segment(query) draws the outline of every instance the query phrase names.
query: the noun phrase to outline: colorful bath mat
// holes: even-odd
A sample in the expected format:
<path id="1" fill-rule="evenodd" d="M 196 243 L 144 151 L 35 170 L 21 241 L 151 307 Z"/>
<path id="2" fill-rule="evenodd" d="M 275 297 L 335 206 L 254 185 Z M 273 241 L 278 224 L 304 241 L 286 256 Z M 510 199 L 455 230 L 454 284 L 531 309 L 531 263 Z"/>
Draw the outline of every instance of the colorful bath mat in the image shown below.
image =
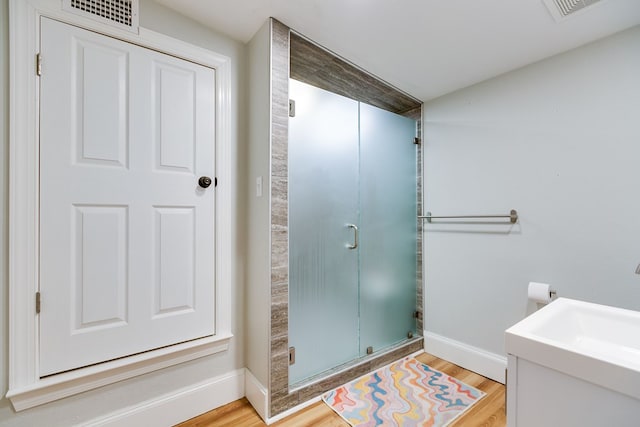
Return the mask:
<path id="1" fill-rule="evenodd" d="M 352 426 L 400 426 L 404 427 L 417 426 L 443 427 L 448 425 L 486 394 L 485 393 L 426 365 L 413 358 L 409 357 L 387 366 L 353 381 L 324 395 L 323 399 L 332 409 Z"/>

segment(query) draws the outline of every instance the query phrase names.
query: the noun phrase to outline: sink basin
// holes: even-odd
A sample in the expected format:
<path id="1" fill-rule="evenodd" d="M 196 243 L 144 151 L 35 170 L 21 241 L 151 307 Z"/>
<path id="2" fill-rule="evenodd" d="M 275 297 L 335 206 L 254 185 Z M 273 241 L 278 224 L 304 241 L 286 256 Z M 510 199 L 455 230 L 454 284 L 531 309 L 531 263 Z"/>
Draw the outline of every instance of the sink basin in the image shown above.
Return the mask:
<path id="1" fill-rule="evenodd" d="M 559 298 L 507 330 L 505 345 L 507 353 L 534 363 L 615 391 L 640 400 L 640 312 L 563 298 Z"/>

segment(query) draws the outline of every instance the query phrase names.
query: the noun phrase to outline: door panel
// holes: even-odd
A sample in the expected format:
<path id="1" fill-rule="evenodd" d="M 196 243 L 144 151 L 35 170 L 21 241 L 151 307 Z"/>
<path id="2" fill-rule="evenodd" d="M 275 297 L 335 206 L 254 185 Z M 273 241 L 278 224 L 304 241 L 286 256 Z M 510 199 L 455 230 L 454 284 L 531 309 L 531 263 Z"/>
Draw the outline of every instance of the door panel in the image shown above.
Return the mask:
<path id="1" fill-rule="evenodd" d="M 416 121 L 366 104 L 360 103 L 360 166 L 361 174 L 360 187 L 361 209 L 360 288 L 360 326 L 361 354 L 365 354 L 367 346 L 372 346 L 377 351 L 406 339 L 408 332 L 415 333 L 415 320 L 412 314 L 416 311 L 417 231 L 417 177 L 416 146 L 413 141 L 416 134 Z"/>
<path id="2" fill-rule="evenodd" d="M 75 65 L 72 70 L 72 89 L 74 93 L 71 98 L 71 115 L 72 125 L 75 130 L 74 143 L 78 149 L 77 154 L 78 162 L 126 167 L 128 151 L 127 118 L 127 88 L 129 87 L 128 64 L 129 53 L 124 49 L 80 39 L 72 38 L 72 60 Z"/>
<path id="3" fill-rule="evenodd" d="M 193 173 L 195 162 L 195 130 L 193 125 L 195 121 L 195 102 L 196 75 L 191 69 L 161 62 L 154 60 L 153 65 L 154 69 L 156 109 L 154 119 L 156 131 L 157 168 Z"/>
<path id="4" fill-rule="evenodd" d="M 358 356 L 358 284 L 357 251 L 347 248 L 354 240 L 354 232 L 347 224 L 357 225 L 358 205 L 357 189 L 358 177 L 358 102 L 290 79 L 290 97 L 296 100 L 296 114 L 289 122 L 289 300 L 289 325 L 290 345 L 296 348 L 296 363 L 290 367 L 290 382 L 294 383 L 353 359 Z"/>
<path id="5" fill-rule="evenodd" d="M 42 17 L 40 46 L 44 64 L 41 80 L 40 143 L 40 289 L 43 307 L 40 316 L 40 372 L 43 376 L 214 334 L 215 261 L 214 256 L 214 188 L 203 189 L 198 186 L 199 175 L 215 176 L 214 116 L 215 74 L 211 69 Z"/>
<path id="6" fill-rule="evenodd" d="M 193 208 L 171 207 L 156 207 L 155 224 L 156 235 L 155 242 L 156 255 L 154 266 L 155 292 L 154 297 L 156 309 L 154 316 L 176 314 L 181 311 L 194 309 L 195 268 L 195 213 Z"/>
<path id="7" fill-rule="evenodd" d="M 75 304 L 75 332 L 95 327 L 120 326 L 127 321 L 128 286 L 127 267 L 128 249 L 126 244 L 128 233 L 128 215 L 126 206 L 76 206 L 72 213 L 75 226 L 75 238 L 71 242 L 71 259 L 75 273 L 75 282 L 72 288 L 72 299 Z"/>

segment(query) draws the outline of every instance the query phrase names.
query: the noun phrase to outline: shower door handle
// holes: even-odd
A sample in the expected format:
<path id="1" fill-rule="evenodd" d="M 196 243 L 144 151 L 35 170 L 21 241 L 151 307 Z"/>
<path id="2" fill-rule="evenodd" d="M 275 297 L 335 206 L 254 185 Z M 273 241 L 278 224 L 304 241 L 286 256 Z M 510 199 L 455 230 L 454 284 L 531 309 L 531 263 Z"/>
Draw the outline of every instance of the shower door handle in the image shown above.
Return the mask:
<path id="1" fill-rule="evenodd" d="M 351 244 L 347 245 L 347 248 L 350 249 L 356 249 L 358 246 L 358 228 L 356 225 L 352 224 L 347 224 L 348 229 L 349 228 L 352 228 L 354 231 L 354 239 L 353 244 Z"/>

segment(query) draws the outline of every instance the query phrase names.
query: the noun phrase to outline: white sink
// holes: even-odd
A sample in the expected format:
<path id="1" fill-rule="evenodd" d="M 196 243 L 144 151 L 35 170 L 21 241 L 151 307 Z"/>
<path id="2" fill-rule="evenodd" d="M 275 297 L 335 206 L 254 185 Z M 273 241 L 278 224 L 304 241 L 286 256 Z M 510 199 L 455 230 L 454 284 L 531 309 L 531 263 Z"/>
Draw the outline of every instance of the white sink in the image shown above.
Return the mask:
<path id="1" fill-rule="evenodd" d="M 506 330 L 506 352 L 512 355 L 634 398 L 640 400 L 640 312 L 606 306 L 563 298 L 559 298 L 548 305 Z"/>

